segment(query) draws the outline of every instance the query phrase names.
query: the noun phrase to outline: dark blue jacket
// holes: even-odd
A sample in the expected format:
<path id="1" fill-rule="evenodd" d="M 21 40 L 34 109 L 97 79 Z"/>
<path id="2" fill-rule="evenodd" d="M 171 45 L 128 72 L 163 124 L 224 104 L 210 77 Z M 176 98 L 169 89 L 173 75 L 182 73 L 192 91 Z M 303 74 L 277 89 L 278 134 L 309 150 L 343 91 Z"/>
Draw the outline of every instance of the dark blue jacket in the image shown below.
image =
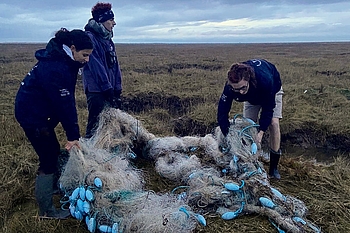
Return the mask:
<path id="1" fill-rule="evenodd" d="M 234 92 L 231 87 L 231 86 L 226 83 L 222 94 L 219 101 L 218 108 L 217 117 L 219 125 L 223 134 L 226 136 L 228 132 L 229 126 L 229 114 L 233 100 L 240 102 L 247 101 L 254 105 L 261 105 L 262 108 L 259 120 L 259 130 L 266 131 L 271 122 L 273 115 L 273 110 L 275 106 L 275 96 L 277 92 L 281 89 L 281 82 L 280 75 L 275 66 L 269 62 L 265 60 L 253 59 L 255 60 L 249 60 L 243 63 L 253 67 L 255 74 L 257 82 L 257 86 L 255 87 L 251 84 L 249 85 L 249 89 L 247 93 L 243 95 L 238 92 Z"/>
<path id="2" fill-rule="evenodd" d="M 83 71 L 83 78 L 84 90 L 90 92 L 103 92 L 109 89 L 113 89 L 115 91 L 122 91 L 122 77 L 120 68 L 115 49 L 115 45 L 111 39 L 105 39 L 89 30 L 90 30 L 88 26 L 86 26 L 85 29 L 90 38 L 94 44 L 94 48 L 92 53 L 89 58 L 89 62 L 84 66 Z M 113 65 L 109 65 L 108 63 L 110 59 L 115 59 Z"/>
<path id="3" fill-rule="evenodd" d="M 15 102 L 15 115 L 17 120 L 23 128 L 39 129 L 45 127 L 55 127 L 60 121 L 66 133 L 67 140 L 71 141 L 79 139 L 80 135 L 79 130 L 77 113 L 75 101 L 75 89 L 78 71 L 82 64 L 71 59 L 65 52 L 61 44 L 56 43 L 55 39 L 51 39 L 45 49 L 36 51 L 35 56 L 38 61 L 32 69 L 26 76 L 22 82 L 17 94 Z"/>

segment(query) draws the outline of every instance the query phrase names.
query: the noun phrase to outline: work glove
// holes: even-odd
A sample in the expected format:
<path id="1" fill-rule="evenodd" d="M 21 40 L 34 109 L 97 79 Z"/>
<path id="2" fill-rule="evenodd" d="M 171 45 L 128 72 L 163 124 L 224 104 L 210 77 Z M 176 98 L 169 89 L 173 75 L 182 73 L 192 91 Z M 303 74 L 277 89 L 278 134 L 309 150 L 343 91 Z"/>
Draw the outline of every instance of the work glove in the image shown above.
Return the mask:
<path id="1" fill-rule="evenodd" d="M 121 94 L 121 90 L 114 90 L 113 95 L 113 100 L 112 107 L 122 110 L 122 103 Z"/>
<path id="2" fill-rule="evenodd" d="M 114 97 L 114 93 L 113 88 L 111 88 L 107 90 L 102 92 L 102 94 L 106 102 L 110 104 L 108 105 L 112 105 Z"/>

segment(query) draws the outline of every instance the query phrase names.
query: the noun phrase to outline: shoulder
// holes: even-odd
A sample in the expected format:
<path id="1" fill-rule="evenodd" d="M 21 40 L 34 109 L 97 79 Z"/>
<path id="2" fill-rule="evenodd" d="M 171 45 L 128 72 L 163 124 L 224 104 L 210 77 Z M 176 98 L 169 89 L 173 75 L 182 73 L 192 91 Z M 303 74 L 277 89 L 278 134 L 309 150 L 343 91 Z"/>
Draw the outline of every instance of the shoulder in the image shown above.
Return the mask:
<path id="1" fill-rule="evenodd" d="M 255 69 L 263 69 L 269 67 L 274 67 L 274 65 L 270 62 L 266 60 L 262 59 L 252 59 L 250 60 L 249 60 L 245 62 L 243 62 L 243 63 L 248 65 L 254 68 Z"/>
<path id="2" fill-rule="evenodd" d="M 276 69 L 274 65 L 271 63 L 263 59 L 254 59 L 244 62 L 244 63 L 250 66 L 254 69 L 256 76 L 262 75 L 265 76 L 274 73 Z"/>
<path id="3" fill-rule="evenodd" d="M 68 72 L 70 65 L 67 60 L 63 59 L 59 59 L 61 60 L 54 60 L 42 61 L 39 66 L 41 69 L 43 73 L 59 74 L 63 74 Z"/>
<path id="4" fill-rule="evenodd" d="M 90 38 L 94 44 L 96 44 L 98 40 L 97 41 L 97 36 L 93 33 L 89 31 L 85 31 L 86 33 Z"/>

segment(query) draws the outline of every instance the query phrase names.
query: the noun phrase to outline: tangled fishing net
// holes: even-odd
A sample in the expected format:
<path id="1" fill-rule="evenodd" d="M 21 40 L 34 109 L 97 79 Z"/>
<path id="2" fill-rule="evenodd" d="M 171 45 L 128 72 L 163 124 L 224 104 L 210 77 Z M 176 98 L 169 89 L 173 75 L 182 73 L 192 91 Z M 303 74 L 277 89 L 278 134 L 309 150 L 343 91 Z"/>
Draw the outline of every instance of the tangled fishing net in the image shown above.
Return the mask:
<path id="1" fill-rule="evenodd" d="M 193 232 L 198 224 L 206 226 L 205 214 L 216 213 L 224 220 L 231 220 L 245 214 L 256 213 L 267 216 L 269 220 L 280 232 L 322 232 L 319 228 L 306 218 L 307 208 L 301 200 L 288 195 L 284 195 L 270 184 L 265 170 L 259 159 L 259 151 L 253 139 L 257 132 L 257 124 L 237 114 L 232 120 L 228 136 L 224 137 L 218 127 L 214 133 L 201 137 L 194 136 L 176 137 L 157 137 L 147 131 L 137 119 L 119 109 L 106 109 L 101 115 L 96 134 L 90 139 L 81 139 L 81 150 L 74 148 L 60 178 L 60 185 L 65 194 L 61 201 L 63 208 L 69 208 L 72 216 L 86 223 L 89 232 L 111 232 L 115 233 L 128 232 Z M 141 156 L 154 161 L 156 171 L 163 177 L 180 185 L 168 193 L 156 193 L 151 190 L 144 190 L 145 182 L 142 170 L 136 168 L 132 162 Z M 139 155 L 133 151 L 142 151 Z"/>

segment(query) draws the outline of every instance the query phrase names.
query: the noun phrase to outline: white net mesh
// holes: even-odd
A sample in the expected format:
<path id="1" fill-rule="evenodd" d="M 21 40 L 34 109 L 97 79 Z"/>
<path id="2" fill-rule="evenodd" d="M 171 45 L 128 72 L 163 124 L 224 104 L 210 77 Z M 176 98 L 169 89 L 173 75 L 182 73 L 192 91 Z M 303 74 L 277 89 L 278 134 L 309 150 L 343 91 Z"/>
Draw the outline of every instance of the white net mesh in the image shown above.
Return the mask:
<path id="1" fill-rule="evenodd" d="M 66 195 L 62 200 L 63 206 L 70 209 L 72 216 L 80 220 L 85 220 L 88 230 L 93 233 L 97 228 L 102 232 L 193 232 L 198 224 L 205 226 L 206 222 L 204 216 L 208 213 L 216 213 L 226 220 L 233 219 L 243 214 L 256 213 L 266 215 L 274 226 L 280 231 L 285 230 L 289 232 L 321 232 L 318 228 L 306 219 L 307 208 L 302 201 L 290 196 L 282 194 L 270 184 L 263 166 L 259 160 L 256 145 L 253 139 L 257 133 L 256 124 L 237 115 L 232 121 L 228 136 L 224 137 L 218 127 L 213 135 L 209 134 L 203 137 L 194 136 L 157 138 L 146 130 L 138 120 L 126 113 L 116 109 L 107 109 L 101 114 L 99 125 L 95 135 L 90 139 L 81 141 L 81 150 L 74 148 L 70 153 L 70 157 L 60 179 L 61 188 L 65 191 Z M 133 165 L 134 161 L 141 157 L 154 161 L 156 172 L 162 177 L 174 182 L 178 186 L 170 192 L 156 193 L 150 190 L 145 190 L 144 172 Z M 135 151 L 142 152 L 136 155 Z"/>

